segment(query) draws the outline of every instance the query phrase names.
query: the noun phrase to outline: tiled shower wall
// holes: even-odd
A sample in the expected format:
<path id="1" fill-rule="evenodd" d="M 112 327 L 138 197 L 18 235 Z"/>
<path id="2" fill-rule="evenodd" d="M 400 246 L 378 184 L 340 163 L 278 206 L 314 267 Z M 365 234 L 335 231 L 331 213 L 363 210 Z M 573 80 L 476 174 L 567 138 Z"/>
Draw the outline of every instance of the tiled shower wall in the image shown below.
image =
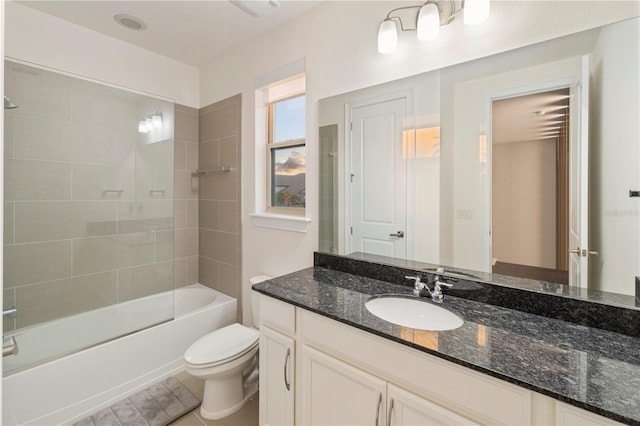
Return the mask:
<path id="1" fill-rule="evenodd" d="M 174 162 L 175 196 L 174 236 L 175 242 L 174 265 L 174 277 L 175 287 L 180 287 L 198 282 L 199 268 L 199 255 L 198 202 L 198 177 L 193 174 L 198 168 L 198 133 L 199 113 L 197 109 L 175 104 L 175 129 Z"/>
<path id="2" fill-rule="evenodd" d="M 199 111 L 199 155 L 198 160 L 200 169 L 212 169 L 225 166 L 233 169 L 229 172 L 210 172 L 199 179 L 199 221 L 200 247 L 199 278 L 201 283 L 236 298 L 240 299 L 240 268 L 241 264 L 240 211 L 241 190 L 240 179 L 240 146 L 241 96 L 237 95 L 203 108 Z M 238 303 L 238 318 L 242 315 Z"/>
<path id="3" fill-rule="evenodd" d="M 171 289 L 173 284 L 173 139 L 169 130 L 157 130 L 144 136 L 137 131 L 138 119 L 159 109 L 167 123 L 173 122 L 173 104 L 86 81 L 19 64 L 7 62 L 5 69 L 6 93 L 20 108 L 5 111 L 4 151 L 5 155 L 4 245 L 4 308 L 15 306 L 18 311 L 16 320 L 4 320 L 4 330 L 19 328 Z"/>

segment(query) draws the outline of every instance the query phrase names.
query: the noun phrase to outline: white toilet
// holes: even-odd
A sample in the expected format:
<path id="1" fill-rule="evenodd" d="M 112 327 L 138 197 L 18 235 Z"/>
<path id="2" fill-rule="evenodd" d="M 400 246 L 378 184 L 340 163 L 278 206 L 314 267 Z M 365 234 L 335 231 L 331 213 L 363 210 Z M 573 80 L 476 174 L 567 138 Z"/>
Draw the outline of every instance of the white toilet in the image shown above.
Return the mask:
<path id="1" fill-rule="evenodd" d="M 203 417 L 209 419 L 220 419 L 230 415 L 239 410 L 258 389 L 257 373 L 259 333 L 257 329 L 259 325 L 259 315 L 258 298 L 252 290 L 251 294 L 253 321 L 255 328 L 250 328 L 238 323 L 233 324 L 214 331 L 200 338 L 188 348 L 184 355 L 186 369 L 188 373 L 205 381 L 203 399 L 200 412 Z M 272 278 L 264 275 L 250 278 L 250 284 L 253 285 Z"/>

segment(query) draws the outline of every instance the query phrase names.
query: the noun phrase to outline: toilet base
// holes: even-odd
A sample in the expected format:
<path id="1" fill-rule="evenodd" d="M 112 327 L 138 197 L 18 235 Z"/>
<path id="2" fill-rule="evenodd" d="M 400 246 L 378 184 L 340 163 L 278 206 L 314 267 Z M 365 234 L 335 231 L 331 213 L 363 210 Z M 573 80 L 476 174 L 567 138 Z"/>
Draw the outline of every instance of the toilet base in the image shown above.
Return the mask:
<path id="1" fill-rule="evenodd" d="M 240 410 L 258 390 L 258 386 L 256 385 L 248 389 L 246 387 L 243 391 L 244 395 L 240 402 L 229 408 L 221 409 L 221 404 L 208 402 L 206 398 L 207 395 L 206 390 L 206 386 L 207 382 L 205 382 L 205 391 L 202 404 L 200 408 L 200 414 L 203 418 L 211 420 L 217 420 L 231 415 Z"/>

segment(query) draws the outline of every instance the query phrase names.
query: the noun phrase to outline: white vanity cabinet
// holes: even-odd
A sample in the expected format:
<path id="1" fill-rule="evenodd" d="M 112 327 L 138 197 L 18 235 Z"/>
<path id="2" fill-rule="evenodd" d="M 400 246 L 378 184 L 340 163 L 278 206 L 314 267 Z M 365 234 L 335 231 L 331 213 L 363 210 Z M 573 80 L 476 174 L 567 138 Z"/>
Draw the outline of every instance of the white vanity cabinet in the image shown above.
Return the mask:
<path id="1" fill-rule="evenodd" d="M 614 421 L 507 382 L 414 349 L 331 319 L 261 295 L 260 381 L 260 425 L 267 425 L 461 425 L 488 424 L 495 425 L 620 425 Z"/>
<path id="2" fill-rule="evenodd" d="M 259 372 L 260 376 L 259 391 L 259 416 L 261 425 L 294 425 L 295 361 L 295 310 L 292 306 L 261 295 L 260 300 L 261 307 L 259 357 Z"/>
<path id="3" fill-rule="evenodd" d="M 478 425 L 457 414 L 383 380 L 310 347 L 305 346 L 302 351 L 302 367 L 301 376 L 305 384 L 301 390 L 300 413 L 301 423 L 305 425 L 377 425 L 382 426 L 419 425 L 423 426 L 436 425 Z"/>

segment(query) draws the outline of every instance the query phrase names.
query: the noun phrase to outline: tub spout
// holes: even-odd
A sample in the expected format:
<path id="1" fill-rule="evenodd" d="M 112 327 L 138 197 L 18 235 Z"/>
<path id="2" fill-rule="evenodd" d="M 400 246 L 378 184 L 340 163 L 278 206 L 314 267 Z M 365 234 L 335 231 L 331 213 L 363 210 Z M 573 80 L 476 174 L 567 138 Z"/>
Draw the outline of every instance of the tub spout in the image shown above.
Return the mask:
<path id="1" fill-rule="evenodd" d="M 19 350 L 17 342 L 14 336 L 12 336 L 7 338 L 3 338 L 3 344 L 2 353 L 3 357 L 5 357 L 11 355 L 17 355 Z"/>

